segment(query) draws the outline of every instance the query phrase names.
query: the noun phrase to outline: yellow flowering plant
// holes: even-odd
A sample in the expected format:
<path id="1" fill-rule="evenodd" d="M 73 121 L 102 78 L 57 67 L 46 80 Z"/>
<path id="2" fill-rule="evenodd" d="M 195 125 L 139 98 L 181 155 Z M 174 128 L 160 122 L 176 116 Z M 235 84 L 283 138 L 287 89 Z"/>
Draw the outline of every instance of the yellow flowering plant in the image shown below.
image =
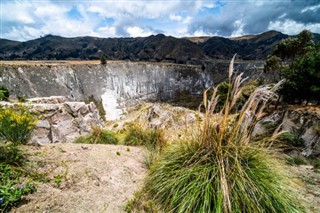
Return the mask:
<path id="1" fill-rule="evenodd" d="M 28 108 L 21 105 L 20 104 L 17 108 L 13 109 L 8 108 L 4 109 L 0 108 L 0 139 L 1 139 L 7 142 L 11 142 L 15 145 L 19 145 L 27 143 L 30 137 L 35 125 L 38 121 Z"/>

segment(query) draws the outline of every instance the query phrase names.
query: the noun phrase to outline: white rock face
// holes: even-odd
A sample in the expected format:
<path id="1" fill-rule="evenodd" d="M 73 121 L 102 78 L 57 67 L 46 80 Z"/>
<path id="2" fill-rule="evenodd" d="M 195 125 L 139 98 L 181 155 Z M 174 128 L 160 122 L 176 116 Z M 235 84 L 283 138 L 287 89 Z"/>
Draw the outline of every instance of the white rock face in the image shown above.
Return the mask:
<path id="1" fill-rule="evenodd" d="M 106 113 L 105 118 L 107 120 L 115 120 L 120 118 L 123 113 L 123 110 L 119 109 L 118 98 L 118 97 L 117 93 L 113 90 L 106 90 L 104 94 L 102 96 L 101 94 L 102 103 Z"/>
<path id="2" fill-rule="evenodd" d="M 34 98 L 22 104 L 30 109 L 30 110 L 38 113 L 38 122 L 35 127 L 30 141 L 31 143 L 43 145 L 43 144 L 72 142 L 77 137 L 88 134 L 93 126 L 102 126 L 101 119 L 94 103 L 86 104 L 83 102 L 65 102 L 66 98 L 61 96 L 56 96 L 52 97 Z M 0 102 L 0 106 L 14 108 L 14 103 Z"/>
<path id="3" fill-rule="evenodd" d="M 284 131 L 292 132 L 304 141 L 304 149 L 302 152 L 302 154 L 308 157 L 320 157 L 320 136 L 318 130 L 320 123 L 320 116 L 317 107 L 303 107 L 301 108 L 293 109 L 289 109 L 284 112 L 282 111 L 277 111 L 261 120 L 256 126 L 254 131 L 254 135 L 260 135 L 265 133 L 266 129 L 263 127 L 262 122 L 269 122 L 273 124 L 281 124 L 281 130 Z"/>

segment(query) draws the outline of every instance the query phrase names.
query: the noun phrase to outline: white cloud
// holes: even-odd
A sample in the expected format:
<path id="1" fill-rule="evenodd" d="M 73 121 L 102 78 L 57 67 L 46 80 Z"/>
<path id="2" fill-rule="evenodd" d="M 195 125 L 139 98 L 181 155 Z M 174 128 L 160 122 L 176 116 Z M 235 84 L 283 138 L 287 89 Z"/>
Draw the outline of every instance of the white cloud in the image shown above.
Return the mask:
<path id="1" fill-rule="evenodd" d="M 132 26 L 134 27 L 129 27 L 127 28 L 127 32 L 130 36 L 131 37 L 144 37 L 152 35 L 153 33 L 149 31 L 145 31 L 145 30 L 137 26 Z"/>
<path id="2" fill-rule="evenodd" d="M 205 7 L 211 9 L 217 6 L 212 2 L 206 2 L 202 5 Z"/>
<path id="3" fill-rule="evenodd" d="M 182 22 L 184 24 L 189 24 L 193 18 L 190 16 L 188 16 L 184 18 Z"/>
<path id="4" fill-rule="evenodd" d="M 176 15 L 170 15 L 169 18 L 174 21 L 181 21 L 182 20 L 182 16 Z"/>
<path id="5" fill-rule="evenodd" d="M 311 6 L 305 8 L 300 11 L 303 13 L 310 11 L 315 11 L 319 9 L 320 9 L 320 3 L 319 5 Z"/>
<path id="6" fill-rule="evenodd" d="M 55 16 L 60 16 L 69 11 L 71 9 L 69 8 L 63 7 L 51 4 L 44 4 L 37 6 L 35 10 L 34 9 L 34 13 L 37 17 L 41 18 Z"/>
<path id="7" fill-rule="evenodd" d="M 313 32 L 319 32 L 320 30 L 320 23 L 312 24 L 307 24 L 299 23 L 295 21 L 289 19 L 285 19 L 287 20 L 281 21 L 270 22 L 269 27 L 268 25 L 268 30 L 275 30 L 280 31 L 286 34 L 293 35 L 300 33 L 301 31 L 305 29 L 309 30 Z"/>
<path id="8" fill-rule="evenodd" d="M 240 20 L 242 19 L 238 20 L 234 22 L 234 26 L 235 30 L 232 33 L 230 37 L 237 37 L 241 36 L 245 34 L 243 30 L 244 24 L 242 20 Z"/>
<path id="9" fill-rule="evenodd" d="M 101 27 L 97 29 L 97 36 L 102 37 L 115 37 L 117 36 L 116 32 L 116 28 L 112 26 L 103 26 L 105 27 Z"/>

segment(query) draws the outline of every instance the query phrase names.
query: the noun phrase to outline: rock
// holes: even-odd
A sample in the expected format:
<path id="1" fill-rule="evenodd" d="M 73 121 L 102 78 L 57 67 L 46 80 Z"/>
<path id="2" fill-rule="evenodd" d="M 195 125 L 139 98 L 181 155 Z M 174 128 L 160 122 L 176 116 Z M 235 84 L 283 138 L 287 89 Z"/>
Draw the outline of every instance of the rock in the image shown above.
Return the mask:
<path id="1" fill-rule="evenodd" d="M 40 97 L 28 99 L 28 102 L 35 103 L 41 104 L 39 103 L 48 104 L 55 104 L 64 103 L 66 100 L 67 99 L 63 96 L 52 96 L 48 97 Z"/>
<path id="2" fill-rule="evenodd" d="M 273 124 L 281 124 L 281 130 L 284 131 L 292 132 L 304 141 L 304 149 L 301 154 L 307 157 L 320 157 L 320 136 L 319 132 L 320 122 L 320 112 L 318 107 L 313 107 L 307 106 L 309 107 L 290 108 L 285 111 L 277 111 L 266 117 L 259 122 L 256 126 L 254 130 L 254 135 L 264 134 L 266 131 L 262 124 L 264 122 L 269 122 Z"/>
<path id="3" fill-rule="evenodd" d="M 51 97 L 35 98 L 29 100 L 21 105 L 27 107 L 32 111 L 38 113 L 38 121 L 32 134 L 30 141 L 31 143 L 36 144 L 62 143 L 71 142 L 78 137 L 90 133 L 92 126 L 103 126 L 97 109 L 93 103 L 87 104 L 83 102 L 66 102 L 66 98 L 59 96 L 55 96 Z M 15 104 L 7 102 L 0 102 L 0 105 L 7 108 L 13 108 Z"/>
<path id="4" fill-rule="evenodd" d="M 11 103 L 18 103 L 19 101 L 19 97 L 18 99 L 17 95 L 13 94 L 14 95 L 10 95 L 8 98 L 8 101 Z"/>

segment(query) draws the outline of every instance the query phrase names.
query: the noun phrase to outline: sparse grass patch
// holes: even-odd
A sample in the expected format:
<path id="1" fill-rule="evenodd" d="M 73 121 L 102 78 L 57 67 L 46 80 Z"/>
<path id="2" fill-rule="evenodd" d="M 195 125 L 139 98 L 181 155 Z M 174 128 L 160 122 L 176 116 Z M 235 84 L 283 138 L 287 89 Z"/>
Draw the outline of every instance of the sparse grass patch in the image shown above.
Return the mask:
<path id="1" fill-rule="evenodd" d="M 304 158 L 297 156 L 293 157 L 291 157 L 287 158 L 286 163 L 290 165 L 307 165 L 308 163 Z"/>
<path id="2" fill-rule="evenodd" d="M 112 131 L 100 129 L 99 127 L 94 127 L 89 135 L 85 136 L 81 136 L 75 139 L 74 143 L 96 144 L 116 144 L 118 143 L 118 139 L 115 134 Z"/>
<path id="3" fill-rule="evenodd" d="M 164 138 L 164 134 L 162 129 L 154 129 L 146 127 L 141 124 L 137 123 L 129 123 L 128 126 L 126 130 L 126 136 L 124 140 L 124 145 L 140 146 L 144 146 L 146 147 L 150 150 L 154 150 L 163 148 L 164 147 L 166 143 Z"/>
<path id="4" fill-rule="evenodd" d="M 128 213 L 138 212 L 157 213 L 159 212 L 158 208 L 153 201 L 147 198 L 144 190 L 140 190 L 136 192 L 135 191 L 134 197 L 128 201 L 124 207 L 124 211 Z"/>
<path id="5" fill-rule="evenodd" d="M 290 146 L 297 147 L 303 147 L 304 145 L 304 141 L 303 139 L 298 137 L 295 133 L 289 132 L 285 132 L 281 134 L 278 138 L 278 140 L 285 143 Z"/>

